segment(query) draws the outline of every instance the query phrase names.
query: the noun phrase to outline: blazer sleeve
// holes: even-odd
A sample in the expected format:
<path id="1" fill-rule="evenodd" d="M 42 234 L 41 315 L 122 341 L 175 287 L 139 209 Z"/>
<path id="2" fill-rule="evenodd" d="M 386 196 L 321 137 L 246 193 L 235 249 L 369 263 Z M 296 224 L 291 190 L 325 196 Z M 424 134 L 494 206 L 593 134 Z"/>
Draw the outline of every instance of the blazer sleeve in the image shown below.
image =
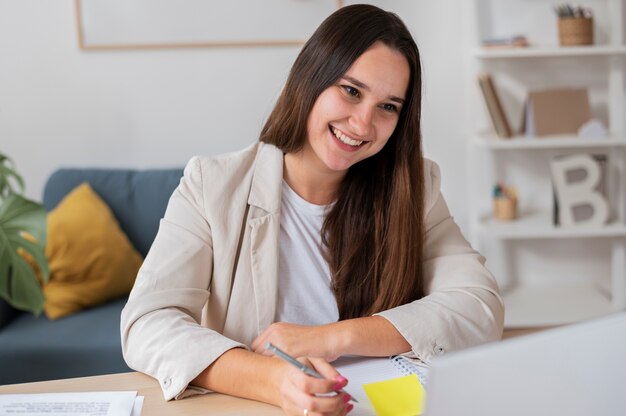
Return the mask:
<path id="1" fill-rule="evenodd" d="M 139 272 L 134 286 L 121 316 L 121 335 L 123 356 L 130 367 L 156 378 L 159 382 L 166 400 L 185 397 L 192 394 L 203 393 L 208 391 L 188 384 L 222 354 L 232 348 L 245 346 L 201 325 L 202 310 L 209 299 L 213 256 L 211 230 L 204 211 L 202 162 L 196 157 L 191 159 L 185 169 L 183 178 L 171 197 L 154 242 Z"/>
<path id="2" fill-rule="evenodd" d="M 485 259 L 469 245 L 451 215 L 440 191 L 440 170 L 434 162 L 425 159 L 425 218 L 426 230 L 423 268 L 425 280 L 426 296 L 413 302 L 377 314 L 390 321 L 411 346 L 411 350 L 407 355 L 428 362 L 432 357 L 451 351 L 483 343 L 500 339 L 502 335 L 504 316 L 504 307 L 495 279 L 484 265 Z"/>

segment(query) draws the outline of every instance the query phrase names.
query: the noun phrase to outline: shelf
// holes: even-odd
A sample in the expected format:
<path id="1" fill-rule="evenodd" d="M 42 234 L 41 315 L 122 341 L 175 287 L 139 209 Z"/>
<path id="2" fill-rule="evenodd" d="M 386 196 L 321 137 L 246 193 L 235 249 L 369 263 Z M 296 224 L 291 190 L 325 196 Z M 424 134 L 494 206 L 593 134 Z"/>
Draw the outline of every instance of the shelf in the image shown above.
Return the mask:
<path id="1" fill-rule="evenodd" d="M 521 0 L 513 7 L 503 7 L 495 2 L 474 0 L 470 38 L 474 45 L 468 67 L 472 76 L 467 78 L 468 88 L 465 106 L 471 115 L 466 150 L 468 158 L 467 182 L 471 238 L 488 260 L 496 278 L 502 276 L 501 286 L 505 307 L 505 329 L 516 329 L 558 326 L 607 315 L 626 308 L 626 221 L 623 217 L 626 201 L 626 191 L 624 171 L 626 163 L 626 123 L 623 116 L 626 109 L 626 44 L 624 40 L 626 0 L 609 0 L 606 9 L 608 14 L 598 26 L 603 32 L 603 44 L 580 46 L 558 46 L 553 33 L 536 31 L 533 26 L 535 13 Z M 489 72 L 494 79 L 502 78 L 512 98 L 518 97 L 525 90 L 572 85 L 586 85 L 594 99 L 593 108 L 603 111 L 608 138 L 582 138 L 575 134 L 541 137 L 526 137 L 524 131 L 509 139 L 498 138 L 493 130 L 483 130 L 486 121 L 491 120 L 490 113 L 476 104 L 481 91 L 475 87 L 476 75 Z M 553 218 L 550 158 L 575 153 L 608 155 L 603 171 L 613 223 L 600 226 L 583 225 L 563 227 L 553 225 Z M 519 188 L 532 193 L 524 196 L 519 219 L 512 221 L 494 220 L 489 205 L 493 204 L 484 188 L 500 180 L 515 181 Z M 529 34 L 538 41 L 526 48 L 482 48 L 481 39 L 501 36 L 505 21 L 521 28 L 528 27 Z M 573 256 L 581 252 L 588 253 L 591 261 L 582 268 L 572 268 L 566 264 L 568 251 Z M 529 256 L 524 250 L 530 246 L 541 251 Z M 532 257 L 533 265 L 521 264 L 521 259 Z M 532 5 L 539 11 L 545 12 L 545 5 Z M 515 286 L 508 288 L 502 282 L 514 282 Z M 535 279 L 528 279 L 527 273 L 536 273 Z"/>
<path id="2" fill-rule="evenodd" d="M 474 57 L 481 59 L 497 59 L 520 58 L 564 57 L 606 56 L 626 56 L 626 46 L 620 45 L 618 46 L 604 45 L 598 46 L 581 46 L 561 47 L 557 46 L 547 47 L 533 47 L 506 49 L 496 49 L 480 48 L 474 51 Z"/>
<path id="3" fill-rule="evenodd" d="M 502 292 L 505 306 L 505 328 L 524 328 L 563 325 L 610 314 L 616 312 L 608 296 L 602 293 L 597 286 L 590 284 L 579 284 L 577 285 L 554 285 L 522 287 L 516 287 Z"/>
<path id="4" fill-rule="evenodd" d="M 566 135 L 545 137 L 535 137 L 517 136 L 507 139 L 499 138 L 493 134 L 486 134 L 473 137 L 472 140 L 476 146 L 492 150 L 537 149 L 541 149 L 578 148 L 599 148 L 626 147 L 626 138 L 618 138 L 614 137 L 595 139 L 584 139 L 577 136 Z"/>
<path id="5" fill-rule="evenodd" d="M 542 239 L 581 238 L 603 238 L 626 237 L 626 225 L 619 223 L 614 223 L 601 226 L 587 226 L 557 227 L 552 224 L 552 217 L 550 213 L 545 212 L 541 213 L 535 213 L 523 214 L 519 219 L 512 221 L 498 221 L 491 217 L 485 219 L 479 223 L 479 232 L 483 235 L 494 238 L 513 240 Z"/>

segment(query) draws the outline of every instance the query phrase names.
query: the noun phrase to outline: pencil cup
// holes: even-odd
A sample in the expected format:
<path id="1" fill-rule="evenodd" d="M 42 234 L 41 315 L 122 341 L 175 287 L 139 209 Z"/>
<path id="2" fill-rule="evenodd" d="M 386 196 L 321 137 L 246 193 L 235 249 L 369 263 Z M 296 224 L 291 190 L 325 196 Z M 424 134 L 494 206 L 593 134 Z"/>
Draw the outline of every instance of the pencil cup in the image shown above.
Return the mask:
<path id="1" fill-rule="evenodd" d="M 502 221 L 509 221 L 513 220 L 517 218 L 517 200 L 510 198 L 499 197 L 494 199 L 494 215 L 495 219 Z"/>
<path id="2" fill-rule="evenodd" d="M 561 46 L 588 45 L 593 44 L 593 18 L 575 17 L 564 17 L 558 19 L 559 42 Z"/>

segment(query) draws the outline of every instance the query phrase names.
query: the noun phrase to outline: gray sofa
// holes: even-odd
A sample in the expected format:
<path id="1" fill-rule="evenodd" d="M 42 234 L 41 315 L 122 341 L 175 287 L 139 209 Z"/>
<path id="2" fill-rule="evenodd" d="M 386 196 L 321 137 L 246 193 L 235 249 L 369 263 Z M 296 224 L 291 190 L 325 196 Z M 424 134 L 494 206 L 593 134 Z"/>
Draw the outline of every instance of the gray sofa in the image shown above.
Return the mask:
<path id="1" fill-rule="evenodd" d="M 43 314 L 36 318 L 32 315 L 14 310 L 0 300 L 0 384 L 8 384 L 105 374 L 130 371 L 122 358 L 119 329 L 120 313 L 126 301 L 124 297 L 57 320 L 50 320 Z M 122 228 L 138 251 L 145 257 L 155 236 L 169 198 L 182 176 L 182 169 L 147 170 L 143 171 L 104 169 L 61 169 L 53 173 L 45 186 L 43 203 L 48 211 L 54 208 L 66 194 L 83 182 L 89 182 L 91 186 L 111 208 Z"/>

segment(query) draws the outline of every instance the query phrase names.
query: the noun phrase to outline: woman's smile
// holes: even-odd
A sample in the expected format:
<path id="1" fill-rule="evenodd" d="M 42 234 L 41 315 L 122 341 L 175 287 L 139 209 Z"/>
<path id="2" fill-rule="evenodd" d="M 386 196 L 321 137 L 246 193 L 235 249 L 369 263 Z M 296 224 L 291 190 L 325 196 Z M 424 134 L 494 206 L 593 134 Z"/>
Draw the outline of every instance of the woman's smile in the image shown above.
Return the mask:
<path id="1" fill-rule="evenodd" d="M 347 135 L 343 132 L 335 127 L 329 124 L 329 129 L 334 140 L 341 149 L 348 151 L 355 151 L 359 149 L 364 143 L 368 143 L 364 140 L 360 140 Z"/>

